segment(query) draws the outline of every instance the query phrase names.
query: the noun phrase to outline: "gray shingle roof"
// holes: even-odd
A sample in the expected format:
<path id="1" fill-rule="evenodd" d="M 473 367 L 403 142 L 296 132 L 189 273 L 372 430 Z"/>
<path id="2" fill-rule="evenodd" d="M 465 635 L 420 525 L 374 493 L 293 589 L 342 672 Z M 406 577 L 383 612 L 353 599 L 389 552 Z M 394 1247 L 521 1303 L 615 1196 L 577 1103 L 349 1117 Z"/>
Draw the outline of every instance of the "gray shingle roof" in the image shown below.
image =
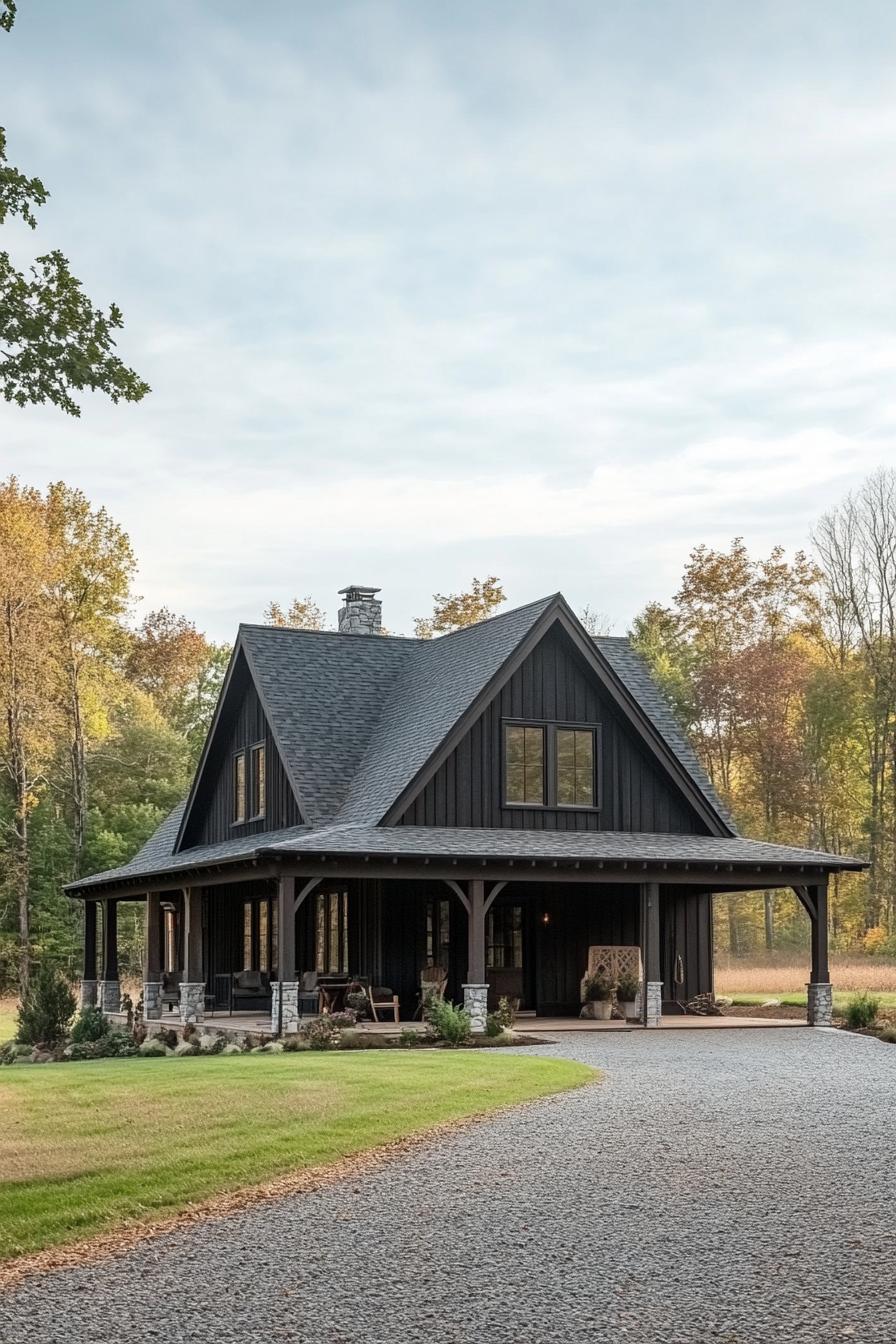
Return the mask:
<path id="1" fill-rule="evenodd" d="M 672 859 L 694 853 L 733 862 L 817 862 L 831 857 L 736 838 L 572 832 L 568 833 L 379 827 L 383 817 L 550 607 L 563 601 L 554 595 L 429 642 L 401 637 L 378 638 L 250 625 L 240 626 L 240 638 L 305 817 L 305 825 L 172 853 L 185 805 L 179 805 L 129 864 L 71 885 L 82 887 L 250 857 L 262 850 L 284 845 L 288 852 L 322 851 L 325 845 L 346 845 L 344 852 L 552 857 Z M 597 637 L 596 649 L 661 737 L 708 804 L 733 831 L 733 823 L 646 666 L 625 638 Z M 838 866 L 856 865 L 858 860 L 835 860 Z M 774 859 L 762 859 L 764 850 L 774 850 Z"/>
<path id="2" fill-rule="evenodd" d="M 736 827 L 732 815 L 716 791 L 691 745 L 682 731 L 675 714 L 642 657 L 635 651 L 627 637 L 596 636 L 595 643 L 613 670 L 631 693 L 680 763 L 698 786 L 703 795 L 736 834 Z"/>
<path id="3" fill-rule="evenodd" d="M 561 832 L 467 828 L 393 827 L 334 825 L 318 829 L 296 827 L 171 854 L 178 821 L 176 809 L 131 864 L 72 884 L 72 889 L 87 890 L 99 884 L 171 874 L 173 883 L 187 869 L 274 855 L 313 859 L 320 856 L 422 859 L 504 859 L 622 863 L 696 863 L 747 865 L 822 866 L 828 869 L 865 867 L 863 860 L 735 837 L 613 832 Z"/>

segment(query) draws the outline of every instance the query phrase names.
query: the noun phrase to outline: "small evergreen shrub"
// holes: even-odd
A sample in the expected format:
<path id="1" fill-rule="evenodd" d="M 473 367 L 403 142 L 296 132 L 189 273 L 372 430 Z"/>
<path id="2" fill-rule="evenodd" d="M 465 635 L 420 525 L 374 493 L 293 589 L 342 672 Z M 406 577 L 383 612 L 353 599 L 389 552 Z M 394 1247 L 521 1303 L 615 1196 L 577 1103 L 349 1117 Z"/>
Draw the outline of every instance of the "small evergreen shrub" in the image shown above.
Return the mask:
<path id="1" fill-rule="evenodd" d="M 503 1033 L 504 1027 L 496 1011 L 488 1014 L 486 1020 L 486 1035 L 491 1038 L 497 1037 Z"/>
<path id="2" fill-rule="evenodd" d="M 76 999 L 69 981 L 53 966 L 43 963 L 32 976 L 28 991 L 19 1008 L 16 1035 L 17 1041 L 24 1044 L 53 1046 L 63 1041 L 76 1007 Z"/>
<path id="3" fill-rule="evenodd" d="M 630 974 L 624 974 L 620 976 L 617 986 L 617 997 L 620 1002 L 629 1003 L 633 1002 L 637 999 L 640 987 L 638 978 Z"/>
<path id="4" fill-rule="evenodd" d="M 516 1000 L 512 1000 L 507 996 L 500 996 L 494 1016 L 502 1028 L 510 1029 L 514 1024 L 516 1013 Z"/>
<path id="5" fill-rule="evenodd" d="M 584 986 L 584 1002 L 605 1001 L 611 999 L 614 991 L 614 985 L 603 972 L 597 972 L 586 980 Z"/>
<path id="6" fill-rule="evenodd" d="M 851 995 L 847 1003 L 845 1016 L 847 1024 L 851 1029 L 859 1029 L 871 1027 L 876 1021 L 881 999 L 865 991 L 861 991 Z"/>
<path id="7" fill-rule="evenodd" d="M 110 1023 L 98 1006 L 94 1005 L 88 1005 L 83 1008 L 75 1019 L 70 1032 L 70 1038 L 73 1043 L 81 1043 L 98 1040 L 110 1030 Z"/>
<path id="8" fill-rule="evenodd" d="M 399 1034 L 399 1043 L 402 1047 L 411 1048 L 420 1044 L 421 1034 L 411 1027 L 403 1027 Z"/>
<path id="9" fill-rule="evenodd" d="M 446 1000 L 433 999 L 427 1009 L 427 1020 L 431 1034 L 437 1039 L 451 1046 L 458 1046 L 468 1041 L 471 1034 L 471 1022 L 469 1013 Z"/>

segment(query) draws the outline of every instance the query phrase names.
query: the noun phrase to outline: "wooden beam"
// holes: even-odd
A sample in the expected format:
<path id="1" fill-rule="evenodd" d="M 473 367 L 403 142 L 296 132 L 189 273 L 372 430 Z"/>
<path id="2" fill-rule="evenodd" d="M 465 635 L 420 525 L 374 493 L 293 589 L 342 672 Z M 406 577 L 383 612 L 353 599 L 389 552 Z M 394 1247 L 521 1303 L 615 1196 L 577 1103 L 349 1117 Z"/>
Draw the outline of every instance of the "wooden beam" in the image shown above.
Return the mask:
<path id="1" fill-rule="evenodd" d="M 102 936 L 103 940 L 102 955 L 102 979 L 111 981 L 118 980 L 117 913 L 117 902 L 111 899 L 103 900 Z"/>
<path id="2" fill-rule="evenodd" d="M 294 875 L 292 878 L 294 895 L 293 916 L 297 913 L 299 909 L 307 898 L 323 880 L 322 877 L 315 877 L 306 881 L 296 893 L 296 879 Z M 280 882 L 284 880 L 282 876 Z"/>
<path id="3" fill-rule="evenodd" d="M 460 883 L 452 879 L 444 878 L 443 880 L 447 886 L 451 889 L 458 898 L 463 906 L 469 918 L 471 908 L 469 899 L 466 892 Z"/>
<path id="4" fill-rule="evenodd" d="M 89 899 L 85 902 L 84 919 L 84 942 L 83 979 L 88 980 L 96 980 L 97 976 L 97 902 Z"/>
<path id="5" fill-rule="evenodd" d="M 159 893 L 147 893 L 146 906 L 144 980 L 156 983 L 161 980 L 163 960 L 161 898 Z"/>
<path id="6" fill-rule="evenodd" d="M 484 907 L 484 912 L 487 914 L 494 901 L 507 884 L 507 880 L 501 880 L 493 884 L 485 900 Z"/>
<path id="7" fill-rule="evenodd" d="M 183 947 L 183 957 L 184 961 L 183 978 L 186 983 L 199 983 L 205 979 L 202 963 L 201 889 L 197 887 L 185 887 L 183 891 L 184 926 Z"/>
<path id="8" fill-rule="evenodd" d="M 468 923 L 468 959 L 467 982 L 471 984 L 485 984 L 485 963 L 486 959 L 485 938 L 485 885 L 483 879 L 472 879 L 469 884 L 468 892 L 469 900 Z"/>

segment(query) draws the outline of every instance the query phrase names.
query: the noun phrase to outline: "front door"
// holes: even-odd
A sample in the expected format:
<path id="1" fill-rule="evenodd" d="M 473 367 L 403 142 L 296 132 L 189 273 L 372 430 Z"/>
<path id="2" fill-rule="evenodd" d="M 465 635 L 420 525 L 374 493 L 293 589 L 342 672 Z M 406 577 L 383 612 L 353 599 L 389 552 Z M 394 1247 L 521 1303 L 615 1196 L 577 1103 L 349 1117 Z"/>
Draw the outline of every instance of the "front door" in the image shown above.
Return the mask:
<path id="1" fill-rule="evenodd" d="M 497 899 L 486 915 L 486 978 L 489 985 L 489 1009 L 495 1008 L 500 998 L 505 996 L 517 1002 L 517 1006 L 522 1009 L 529 1007 L 530 994 L 529 985 L 530 973 L 528 952 L 531 945 L 531 939 L 528 928 L 528 909 L 519 901 Z"/>

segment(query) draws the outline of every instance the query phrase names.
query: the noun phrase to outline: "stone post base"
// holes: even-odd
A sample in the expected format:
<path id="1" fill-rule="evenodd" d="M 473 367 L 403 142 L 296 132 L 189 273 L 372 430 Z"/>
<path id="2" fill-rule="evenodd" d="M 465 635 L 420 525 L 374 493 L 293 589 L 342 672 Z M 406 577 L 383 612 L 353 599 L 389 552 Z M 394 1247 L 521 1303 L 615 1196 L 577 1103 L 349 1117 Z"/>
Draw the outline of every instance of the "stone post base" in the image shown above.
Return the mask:
<path id="1" fill-rule="evenodd" d="M 116 980 L 100 980 L 97 984 L 97 1002 L 103 1013 L 116 1013 L 120 1011 L 121 1001 L 120 981 Z"/>
<path id="2" fill-rule="evenodd" d="M 144 1022 L 160 1019 L 162 1015 L 162 982 L 143 981 L 143 1016 Z"/>
<path id="3" fill-rule="evenodd" d="M 828 1027 L 832 1026 L 833 1008 L 832 987 L 830 983 L 808 983 L 807 988 L 807 1020 L 810 1025 L 821 1027 Z"/>
<path id="4" fill-rule="evenodd" d="M 299 1027 L 298 995 L 299 991 L 299 982 L 278 982 L 272 982 L 272 1006 L 271 1029 L 274 1034 L 291 1034 L 297 1032 Z M 281 997 L 282 999 L 282 1017 L 281 1014 Z"/>
<path id="5" fill-rule="evenodd" d="M 464 997 L 464 1009 L 469 1014 L 471 1023 L 471 1030 L 473 1034 L 484 1034 L 486 1030 L 488 984 L 465 984 L 462 986 Z"/>
<path id="6" fill-rule="evenodd" d="M 180 1021 L 185 1024 L 201 1022 L 204 1018 L 205 997 L 205 982 L 182 982 L 180 984 Z"/>
<path id="7" fill-rule="evenodd" d="M 97 1001 L 98 982 L 95 980 L 82 979 L 80 986 L 79 1005 L 82 1010 L 87 1007 L 96 1005 Z"/>
<path id="8" fill-rule="evenodd" d="M 646 982 L 646 1027 L 660 1027 L 662 1011 L 662 982 Z"/>

